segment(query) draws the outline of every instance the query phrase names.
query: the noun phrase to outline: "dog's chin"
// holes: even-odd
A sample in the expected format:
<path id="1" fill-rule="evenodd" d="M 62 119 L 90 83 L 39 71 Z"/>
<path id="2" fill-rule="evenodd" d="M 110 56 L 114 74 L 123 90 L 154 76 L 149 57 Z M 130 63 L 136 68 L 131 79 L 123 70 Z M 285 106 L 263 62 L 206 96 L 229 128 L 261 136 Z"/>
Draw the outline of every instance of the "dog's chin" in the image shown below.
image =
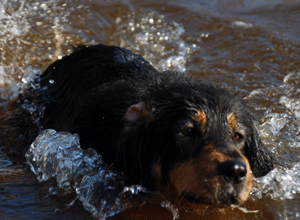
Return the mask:
<path id="1" fill-rule="evenodd" d="M 226 194 L 221 196 L 218 198 L 211 198 L 199 195 L 189 192 L 184 192 L 183 194 L 182 192 L 182 197 L 189 203 L 193 204 L 194 205 L 207 205 L 212 207 L 225 208 L 229 207 L 231 205 L 240 205 L 241 201 L 238 194 L 236 193 L 226 193 Z"/>

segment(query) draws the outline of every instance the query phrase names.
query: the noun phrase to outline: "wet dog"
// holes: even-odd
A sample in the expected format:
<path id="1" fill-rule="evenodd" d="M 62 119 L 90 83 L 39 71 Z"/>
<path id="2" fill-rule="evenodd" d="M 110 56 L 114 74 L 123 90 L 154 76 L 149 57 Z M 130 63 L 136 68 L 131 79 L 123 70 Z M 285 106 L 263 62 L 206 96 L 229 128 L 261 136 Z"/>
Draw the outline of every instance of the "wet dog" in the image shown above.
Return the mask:
<path id="1" fill-rule="evenodd" d="M 28 98 L 28 94 L 38 100 L 37 105 L 43 105 L 45 110 L 39 123 L 45 128 L 50 128 L 60 131 L 66 131 L 80 134 L 82 148 L 94 148 L 102 155 L 105 162 L 113 164 L 116 170 L 121 171 L 127 176 L 127 184 L 140 184 L 154 191 L 158 191 L 167 197 L 172 202 L 197 208 L 202 205 L 207 205 L 215 207 L 226 207 L 232 204 L 240 204 L 246 201 L 252 186 L 252 176 L 262 176 L 273 168 L 272 155 L 264 146 L 258 134 L 251 111 L 247 107 L 245 103 L 237 95 L 225 90 L 214 86 L 188 74 L 169 71 L 159 72 L 140 56 L 119 47 L 100 45 L 77 48 L 72 54 L 66 56 L 50 65 L 40 77 L 41 91 L 34 94 L 31 90 L 12 105 L 21 105 Z M 36 131 L 28 135 L 34 136 Z"/>

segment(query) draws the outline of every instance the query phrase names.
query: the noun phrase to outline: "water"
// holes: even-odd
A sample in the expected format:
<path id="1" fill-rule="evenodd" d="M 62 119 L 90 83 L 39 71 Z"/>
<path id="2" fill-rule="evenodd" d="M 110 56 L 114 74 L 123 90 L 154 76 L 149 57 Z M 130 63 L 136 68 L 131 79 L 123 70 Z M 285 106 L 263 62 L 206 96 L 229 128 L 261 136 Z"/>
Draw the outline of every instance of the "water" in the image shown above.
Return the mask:
<path id="1" fill-rule="evenodd" d="M 66 194 L 74 192 L 78 195 L 78 199 L 82 202 L 84 207 L 89 211 L 97 218 L 103 218 L 114 215 L 124 210 L 126 206 L 130 206 L 130 199 L 126 202 L 122 200 L 125 193 L 129 191 L 131 195 L 147 191 L 141 187 L 125 187 L 124 182 L 124 177 L 120 174 L 114 172 L 112 168 L 103 163 L 101 156 L 95 150 L 91 149 L 84 151 L 80 147 L 78 134 L 73 135 L 66 132 L 62 132 L 58 133 L 53 130 L 44 130 L 32 144 L 27 152 L 26 157 L 27 163 L 39 182 L 44 182 L 53 179 L 58 187 L 49 189 L 52 194 Z"/>
<path id="2" fill-rule="evenodd" d="M 266 146 L 277 155 L 279 162 L 274 170 L 264 177 L 255 180 L 251 198 L 243 211 L 233 207 L 234 217 L 229 219 L 238 219 L 242 212 L 247 219 L 299 219 L 300 193 L 299 167 L 300 147 L 300 34 L 298 26 L 300 18 L 300 5 L 298 1 L 288 0 L 262 1 L 239 0 L 216 1 L 193 0 L 185 1 L 137 1 L 133 0 L 123 1 L 43 0 L 38 2 L 30 0 L 5 0 L 0 2 L 0 100 L 10 99 L 18 95 L 20 89 L 35 86 L 34 77 L 42 72 L 50 63 L 71 51 L 69 45 L 104 43 L 124 47 L 142 55 L 157 68 L 161 70 L 169 68 L 198 76 L 219 86 L 231 89 L 237 92 L 247 101 L 257 117 L 259 131 Z M 147 190 L 136 186 L 124 186 L 122 175 L 114 172 L 112 168 L 104 164 L 97 152 L 80 150 L 77 136 L 65 133 L 56 133 L 50 130 L 45 132 L 35 141 L 27 155 L 30 170 L 25 166 L 15 165 L 0 147 L 0 218 L 13 219 L 88 219 L 90 215 L 101 218 L 120 212 L 128 206 L 139 206 L 146 198 Z M 176 218 L 176 207 L 160 198 L 163 206 L 171 210 Z M 31 104 L 23 107 L 29 109 L 34 115 L 37 111 Z M 94 190 L 101 189 L 101 198 Z M 120 200 L 125 193 L 128 199 Z M 133 200 L 139 201 L 139 204 L 132 204 Z M 251 210 L 258 211 L 254 213 L 246 213 Z M 41 151 L 46 156 L 41 158 Z"/>
<path id="3" fill-rule="evenodd" d="M 140 53 L 145 54 L 144 58 L 154 65 L 159 70 L 173 69 L 184 72 L 186 69 L 186 61 L 197 48 L 196 44 L 189 45 L 183 40 L 182 36 L 185 31 L 183 26 L 175 22 L 168 23 L 163 15 L 161 15 L 151 12 L 146 13 L 142 11 L 137 14 L 134 12 L 126 16 L 118 17 L 115 22 L 117 26 L 117 31 L 111 37 L 111 43 L 121 46 Z"/>

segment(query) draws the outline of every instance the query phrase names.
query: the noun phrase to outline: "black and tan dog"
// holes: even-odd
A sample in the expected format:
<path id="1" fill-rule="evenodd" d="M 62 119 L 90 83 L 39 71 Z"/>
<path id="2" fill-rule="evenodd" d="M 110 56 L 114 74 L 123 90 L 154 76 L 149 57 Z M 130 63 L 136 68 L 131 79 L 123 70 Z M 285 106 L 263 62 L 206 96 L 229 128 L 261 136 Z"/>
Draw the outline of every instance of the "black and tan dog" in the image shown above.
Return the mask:
<path id="1" fill-rule="evenodd" d="M 152 190 L 160 192 L 175 204 L 189 204 L 193 207 L 208 205 L 216 207 L 226 207 L 232 204 L 240 204 L 247 200 L 252 184 L 252 176 L 262 176 L 273 168 L 272 156 L 262 143 L 255 127 L 252 114 L 242 100 L 230 92 L 213 86 L 187 74 L 172 72 L 158 72 L 140 56 L 119 47 L 101 45 L 76 48 L 74 52 L 49 66 L 41 76 L 41 88 L 47 87 L 45 94 L 32 95 L 31 89 L 31 97 L 47 97 L 44 114 L 40 122 L 44 128 L 52 128 L 58 131 L 66 131 L 79 134 L 82 148 L 95 148 L 107 163 L 113 163 L 116 169 L 123 172 L 127 176 L 128 184 L 140 184 Z M 20 110 L 24 121 L 18 121 L 14 115 L 16 110 L 30 96 L 26 95 L 1 108 L 10 111 L 2 116 L 2 122 L 6 127 L 6 135 L 12 137 L 19 132 L 15 129 L 11 135 L 7 129 L 9 124 L 20 124 L 28 132 L 21 137 L 30 143 L 37 133 L 34 123 L 24 119 L 24 112 Z M 14 119 L 9 121 L 9 117 Z"/>

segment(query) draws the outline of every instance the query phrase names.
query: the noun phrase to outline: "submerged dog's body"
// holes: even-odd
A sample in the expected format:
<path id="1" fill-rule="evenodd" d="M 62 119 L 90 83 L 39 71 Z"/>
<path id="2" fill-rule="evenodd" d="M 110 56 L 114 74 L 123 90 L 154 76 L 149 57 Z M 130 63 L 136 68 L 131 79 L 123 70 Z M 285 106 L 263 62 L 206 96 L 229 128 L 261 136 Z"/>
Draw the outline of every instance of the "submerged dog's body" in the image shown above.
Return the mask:
<path id="1" fill-rule="evenodd" d="M 197 78 L 182 73 L 170 72 L 158 72 L 146 61 L 142 57 L 122 48 L 100 45 L 87 47 L 80 47 L 73 53 L 53 63 L 41 76 L 41 88 L 47 87 L 46 92 L 49 97 L 45 105 L 45 111 L 41 121 L 43 128 L 52 128 L 58 131 L 66 131 L 79 134 L 82 148 L 95 148 L 107 163 L 113 163 L 116 170 L 124 172 L 127 177 L 127 184 L 140 184 L 152 190 L 159 191 L 172 201 L 181 204 L 189 204 L 196 207 L 202 204 L 223 207 L 244 202 L 248 197 L 251 187 L 252 173 L 256 176 L 265 175 L 272 167 L 272 156 L 262 143 L 255 127 L 252 115 L 245 103 L 234 94 L 206 83 Z M 46 97 L 43 92 L 36 95 L 38 97 Z"/>

